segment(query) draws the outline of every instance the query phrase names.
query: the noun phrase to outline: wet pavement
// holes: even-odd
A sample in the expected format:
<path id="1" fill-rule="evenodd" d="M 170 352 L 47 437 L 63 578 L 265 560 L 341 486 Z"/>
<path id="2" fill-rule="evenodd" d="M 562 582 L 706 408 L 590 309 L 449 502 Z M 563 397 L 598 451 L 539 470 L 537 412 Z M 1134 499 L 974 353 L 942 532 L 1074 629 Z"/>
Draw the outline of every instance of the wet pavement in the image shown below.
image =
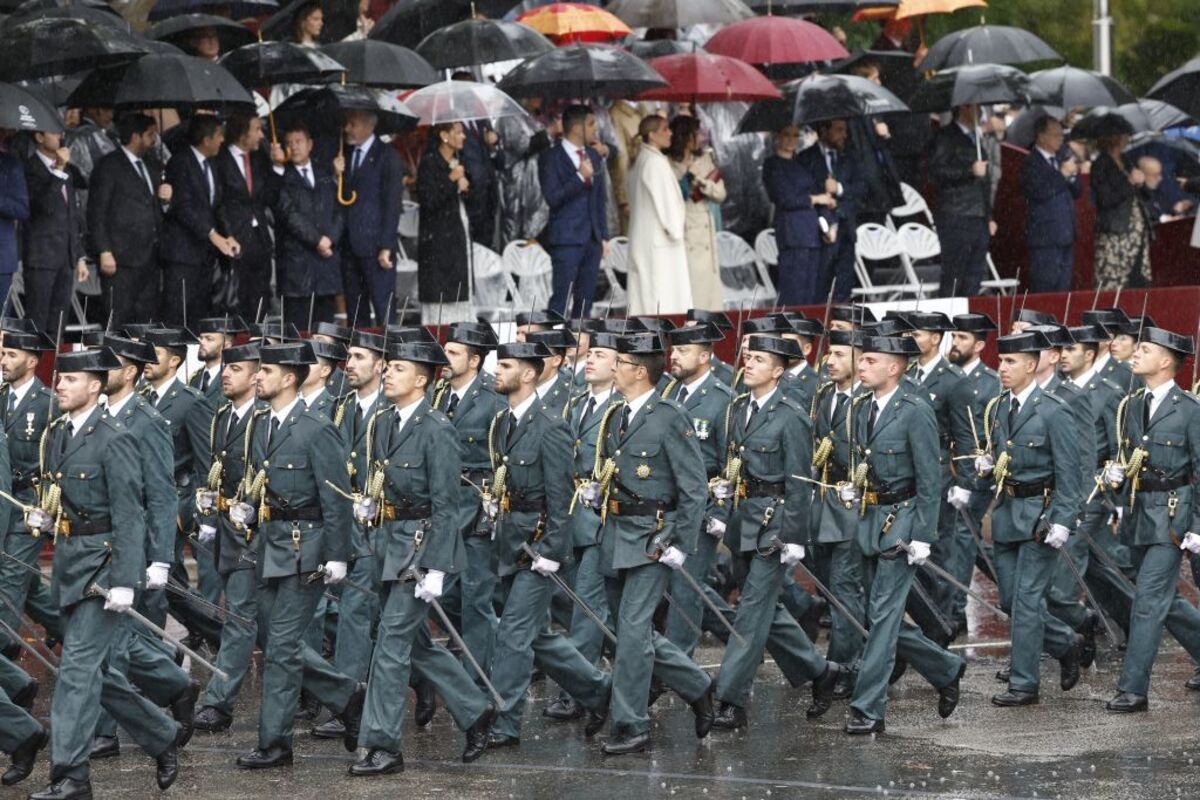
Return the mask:
<path id="1" fill-rule="evenodd" d="M 553 683 L 534 684 L 519 748 L 489 751 L 479 762 L 464 766 L 458 759 L 465 740 L 443 709 L 425 730 L 405 721 L 404 774 L 371 779 L 349 778 L 345 771 L 352 759 L 338 741 L 319 741 L 306 734 L 310 723 L 298 723 L 295 767 L 252 773 L 235 768 L 234 758 L 254 746 L 259 673 L 247 680 L 231 731 L 218 735 L 198 733 L 181 756 L 181 775 L 169 794 L 188 798 L 390 798 L 396 796 L 462 798 L 568 798 L 579 800 L 675 796 L 696 799 L 911 797 L 964 798 L 1190 798 L 1200 794 L 1200 694 L 1182 687 L 1194 670 L 1183 650 L 1168 638 L 1154 669 L 1150 713 L 1127 716 L 1107 715 L 1102 706 L 1113 694 L 1119 667 L 1114 650 L 1103 642 L 1098 661 L 1069 694 L 1058 690 L 1058 664 L 1050 660 L 1043 663 L 1042 704 L 1031 708 L 997 709 L 988 698 L 1004 688 L 992 677 L 1007 655 L 1007 647 L 973 647 L 1005 639 L 1005 625 L 974 615 L 969 641 L 954 646 L 969 657 L 960 707 L 948 721 L 937 718 L 936 692 L 911 671 L 891 690 L 885 736 L 852 738 L 840 732 L 848 705 L 841 701 L 820 721 L 805 720 L 808 689 L 791 690 L 770 661 L 760 669 L 750 710 L 750 727 L 736 733 L 715 731 L 704 742 L 694 739 L 691 713 L 681 700 L 666 694 L 653 709 L 652 748 L 645 754 L 616 758 L 602 756 L 596 741 L 583 738 L 583 721 L 555 724 L 540 715 L 558 693 Z M 153 782 L 153 763 L 126 737 L 121 758 L 95 763 L 92 777 L 96 798 L 161 797 Z M 44 787 L 48 772 L 44 754 L 33 776 L 17 788 L 0 788 L 0 800 Z M 715 675 L 722 650 L 706 643 L 697 654 L 698 661 Z M 37 716 L 48 717 L 49 693 L 44 691 L 34 708 Z"/>

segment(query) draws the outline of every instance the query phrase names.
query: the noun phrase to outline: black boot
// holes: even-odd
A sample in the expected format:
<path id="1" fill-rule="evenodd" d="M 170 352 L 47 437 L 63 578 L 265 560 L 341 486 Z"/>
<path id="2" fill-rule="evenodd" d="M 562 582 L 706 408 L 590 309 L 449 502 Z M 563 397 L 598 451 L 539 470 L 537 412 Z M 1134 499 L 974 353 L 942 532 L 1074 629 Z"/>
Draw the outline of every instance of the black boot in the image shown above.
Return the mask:
<path id="1" fill-rule="evenodd" d="M 1126 692 L 1122 692 L 1106 703 L 1105 709 L 1112 713 L 1126 713 L 1143 712 L 1148 710 L 1148 701 L 1146 696 Z"/>
<path id="2" fill-rule="evenodd" d="M 1064 655 L 1059 658 L 1060 666 L 1060 684 L 1063 691 L 1070 691 L 1078 682 L 1080 677 L 1081 655 L 1083 647 L 1083 637 L 1077 635 L 1072 645 Z"/>
<path id="3" fill-rule="evenodd" d="M 824 598 L 814 598 L 810 606 L 798 620 L 804 632 L 811 642 L 816 642 L 819 634 L 821 616 L 828 610 L 828 603 Z"/>
<path id="4" fill-rule="evenodd" d="M 560 697 L 543 710 L 543 716 L 558 721 L 567 721 L 577 719 L 581 717 L 585 714 L 585 709 L 571 697 Z"/>
<path id="5" fill-rule="evenodd" d="M 421 728 L 431 723 L 437 710 L 437 699 L 436 690 L 432 682 L 421 680 L 414 689 L 416 696 L 416 703 L 414 713 L 414 723 Z"/>
<path id="6" fill-rule="evenodd" d="M 721 702 L 713 723 L 713 727 L 725 730 L 734 730 L 748 726 L 748 718 L 745 709 L 731 703 Z"/>
<path id="7" fill-rule="evenodd" d="M 360 724 L 366 695 L 366 684 L 359 683 L 342 712 L 341 719 L 345 729 L 343 736 L 343 743 L 346 750 L 352 753 L 356 751 Z"/>
<path id="8" fill-rule="evenodd" d="M 497 708 L 490 703 L 485 710 L 466 732 L 466 745 L 462 755 L 462 763 L 470 763 L 478 759 L 487 750 L 490 728 L 497 715 Z"/>
<path id="9" fill-rule="evenodd" d="M 321 705 L 318 699 L 306 690 L 302 690 L 301 693 L 299 707 L 294 717 L 295 720 L 306 721 L 314 720 L 320 713 Z"/>
<path id="10" fill-rule="evenodd" d="M 231 726 L 232 716 L 211 706 L 205 706 L 195 716 L 193 722 L 193 729 L 208 732 L 219 732 L 227 730 Z"/>
<path id="11" fill-rule="evenodd" d="M 712 728 L 715 716 L 713 702 L 713 696 L 715 688 L 715 681 L 710 681 L 710 685 L 704 694 L 690 705 L 695 718 L 694 723 L 694 728 L 697 738 L 702 739 L 706 737 Z"/>
<path id="12" fill-rule="evenodd" d="M 174 783 L 178 775 L 178 746 L 173 742 L 170 747 L 156 757 L 156 781 L 160 790 L 166 790 Z"/>
<path id="13" fill-rule="evenodd" d="M 89 780 L 79 781 L 70 778 L 66 778 L 52 783 L 47 789 L 29 795 L 29 800 L 92 800 L 92 790 Z"/>
<path id="14" fill-rule="evenodd" d="M 1039 703 L 1040 699 L 1037 692 L 1014 690 L 1010 689 L 1004 693 L 991 697 L 992 704 L 998 707 L 1015 707 L 1031 705 L 1035 705 Z"/>
<path id="15" fill-rule="evenodd" d="M 939 690 L 938 712 L 940 717 L 945 719 L 952 715 L 958 704 L 960 697 L 960 682 L 966 671 L 966 662 L 963 661 L 955 677 L 951 683 Z"/>
<path id="16" fill-rule="evenodd" d="M 169 708 L 173 718 L 181 727 L 177 743 L 179 747 L 186 746 L 193 734 L 195 714 L 195 706 L 199 696 L 201 688 L 199 682 L 192 678 L 187 686 L 170 704 Z"/>
<path id="17" fill-rule="evenodd" d="M 264 750 L 255 748 L 245 755 L 238 758 L 236 762 L 239 767 L 250 769 L 263 769 L 293 765 L 293 751 L 279 746 L 274 746 Z"/>
<path id="18" fill-rule="evenodd" d="M 28 712 L 31 712 L 35 699 L 39 692 L 40 686 L 36 679 L 32 679 L 29 683 L 10 698 L 12 703 L 22 708 Z"/>
<path id="19" fill-rule="evenodd" d="M 96 736 L 89 756 L 89 760 L 100 760 L 119 756 L 120 752 L 120 746 L 118 736 Z"/>
<path id="20" fill-rule="evenodd" d="M 633 734 L 622 733 L 607 741 L 602 747 L 602 752 L 607 755 L 626 755 L 644 751 L 649 744 L 649 733 Z"/>
<path id="21" fill-rule="evenodd" d="M 806 718 L 815 719 L 820 717 L 828 711 L 832 703 L 833 695 L 836 684 L 844 669 L 837 663 L 828 660 L 825 672 L 812 683 L 812 703 L 806 711 Z"/>
<path id="22" fill-rule="evenodd" d="M 348 771 L 351 776 L 370 776 L 390 774 L 403 771 L 403 759 L 400 753 L 394 754 L 382 749 L 371 749 L 363 758 L 350 766 Z"/>
<path id="23" fill-rule="evenodd" d="M 894 663 L 893 671 L 889 677 L 888 684 L 893 686 L 904 674 L 908 667 L 907 661 L 897 656 Z"/>
<path id="24" fill-rule="evenodd" d="M 1088 669 L 1094 662 L 1097 650 L 1096 639 L 1096 632 L 1101 618 L 1093 611 L 1088 611 L 1084 621 L 1078 632 L 1082 637 L 1082 643 L 1079 662 L 1081 668 Z"/>
<path id="25" fill-rule="evenodd" d="M 48 737 L 44 729 L 39 729 L 36 733 L 17 746 L 12 755 L 12 765 L 0 778 L 0 784 L 7 786 L 15 785 L 29 776 L 33 769 L 37 753 L 48 743 Z"/>
<path id="26" fill-rule="evenodd" d="M 856 709 L 852 708 L 850 716 L 845 724 L 844 729 L 845 733 L 852 735 L 864 735 L 878 733 L 883 733 L 885 730 L 885 723 L 883 719 L 872 719 Z"/>

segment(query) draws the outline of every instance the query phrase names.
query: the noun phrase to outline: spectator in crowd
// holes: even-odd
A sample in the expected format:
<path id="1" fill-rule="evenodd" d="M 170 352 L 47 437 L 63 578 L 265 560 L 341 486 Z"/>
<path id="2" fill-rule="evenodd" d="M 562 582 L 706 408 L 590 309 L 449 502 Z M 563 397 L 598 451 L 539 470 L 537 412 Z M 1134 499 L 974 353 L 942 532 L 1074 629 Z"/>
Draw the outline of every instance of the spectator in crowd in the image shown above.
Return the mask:
<path id="1" fill-rule="evenodd" d="M 1074 259 L 1075 218 L 1074 203 L 1081 193 L 1078 177 L 1079 166 L 1071 151 L 1065 147 L 1062 124 L 1051 115 L 1039 117 L 1034 126 L 1035 144 L 1021 165 L 1021 187 L 1026 205 L 1026 241 L 1029 257 L 1028 288 L 1034 292 L 1061 292 L 1071 290 Z"/>
<path id="2" fill-rule="evenodd" d="M 992 201 L 993 183 L 998 180 L 1000 166 L 997 161 L 989 159 L 983 131 L 979 126 L 980 108 L 976 105 L 962 105 L 953 110 L 953 120 L 937 133 L 928 174 L 937 191 L 935 222 L 942 251 L 942 272 L 940 282 L 940 294 L 945 297 L 977 295 L 984 277 L 991 236 L 995 234 L 996 224 L 992 218 Z"/>
<path id="3" fill-rule="evenodd" d="M 763 180 L 775 211 L 774 224 L 779 254 L 778 300 L 781 305 L 807 305 L 821 302 L 818 291 L 822 239 L 818 219 L 818 208 L 835 209 L 837 201 L 825 189 L 824 180 L 814 176 L 796 156 L 800 139 L 800 131 L 796 125 L 787 125 L 775 134 L 775 152 L 763 164 Z"/>
<path id="4" fill-rule="evenodd" d="M 718 311 L 723 308 L 724 294 L 720 278 L 716 234 L 721 228 L 721 204 L 726 198 L 725 184 L 711 149 L 700 149 L 701 126 L 700 119 L 680 114 L 671 121 L 671 144 L 667 154 L 685 201 L 685 240 L 693 304 L 695 308 Z"/>
<path id="5" fill-rule="evenodd" d="M 297 124 L 284 134 L 288 164 L 283 168 L 275 209 L 275 223 L 278 293 L 283 299 L 285 322 L 302 329 L 308 329 L 310 306 L 312 324 L 333 322 L 336 311 L 336 296 L 342 292 L 342 278 L 337 248 L 344 228 L 344 213 L 336 198 L 336 182 L 331 170 L 312 161 L 313 140 L 309 128 Z"/>
<path id="6" fill-rule="evenodd" d="M 854 281 L 854 259 L 859 205 L 866 198 L 867 188 L 860 168 L 858 154 L 848 147 L 849 129 L 847 119 L 834 119 L 814 124 L 818 141 L 799 155 L 798 159 L 826 193 L 836 200 L 836 209 L 825 209 L 820 213 L 823 220 L 819 278 L 816 290 L 818 301 L 828 297 L 830 289 L 834 288 L 834 301 L 841 302 L 849 301 Z"/>
<path id="7" fill-rule="evenodd" d="M 1097 214 L 1095 225 L 1096 236 L 1094 274 L 1099 289 L 1114 289 L 1127 285 L 1149 285 L 1151 279 L 1149 246 L 1150 230 L 1145 210 L 1139 199 L 1139 189 L 1145 184 L 1145 177 L 1141 170 L 1126 163 L 1123 150 L 1129 144 L 1130 133 L 1115 128 L 1098 137 L 1097 148 L 1099 152 L 1091 170 L 1091 191 Z"/>
<path id="8" fill-rule="evenodd" d="M 629 315 L 680 314 L 693 307 L 685 242 L 685 208 L 683 198 L 665 152 L 671 146 L 672 134 L 666 118 L 658 115 L 650 115 L 643 119 L 639 127 L 641 143 L 638 156 L 628 177 L 627 192 L 630 204 L 628 287 Z"/>
<path id="9" fill-rule="evenodd" d="M 24 168 L 20 160 L 8 150 L 10 142 L 5 131 L 0 130 L 0 294 L 6 307 L 13 275 L 18 269 L 18 223 L 29 219 L 30 207 Z"/>
<path id="10" fill-rule="evenodd" d="M 474 189 L 467 169 L 460 159 L 466 136 L 462 122 L 438 124 L 432 127 L 428 147 L 419 166 L 417 180 L 417 200 L 420 206 L 418 245 L 418 284 L 422 319 L 425 323 L 470 321 L 469 278 L 471 251 L 470 225 L 464 198 Z"/>
<path id="11" fill-rule="evenodd" d="M 35 153 L 26 160 L 25 170 L 29 201 L 29 219 L 23 226 L 24 314 L 43 331 L 56 330 L 60 314 L 65 316 L 76 283 L 86 280 L 88 275 L 83 236 L 83 211 L 77 192 L 86 185 L 77 168 L 70 164 L 71 151 L 63 145 L 62 137 L 59 133 L 37 132 L 32 135 L 36 146 Z"/>
<path id="12" fill-rule="evenodd" d="M 183 49 L 191 55 L 215 63 L 221 55 L 221 49 L 219 35 L 216 29 L 212 27 L 202 27 L 194 29 L 190 32 Z"/>
<path id="13" fill-rule="evenodd" d="M 304 4 L 294 13 L 291 35 L 291 40 L 301 46 L 313 48 L 319 47 L 324 26 L 324 12 L 320 2 L 314 0 Z"/>
<path id="14" fill-rule="evenodd" d="M 1170 222 L 1196 213 L 1197 197 L 1184 191 L 1178 182 L 1171 180 L 1165 176 L 1162 162 L 1154 156 L 1144 155 L 1137 160 L 1137 165 L 1145 177 L 1143 188 L 1144 197 L 1152 222 Z"/>
<path id="15" fill-rule="evenodd" d="M 499 146 L 499 137 L 489 121 L 485 120 L 463 122 L 465 140 L 458 157 L 464 164 L 472 185 L 471 190 L 464 200 L 470 222 L 471 240 L 496 250 L 495 234 L 499 194 L 498 174 L 504 168 L 504 158 Z M 468 72 L 460 72 L 453 76 L 454 80 L 474 81 L 474 76 Z"/>
<path id="16" fill-rule="evenodd" d="M 550 254 L 553 265 L 553 288 L 549 308 L 574 319 L 589 312 L 594 298 L 600 261 L 607 246 L 606 197 L 604 160 L 588 143 L 595 138 L 596 116 L 587 105 L 571 105 L 562 114 L 562 138 L 560 144 L 543 152 L 538 159 L 539 183 L 550 210 L 549 223 L 541 238 Z"/>
<path id="17" fill-rule="evenodd" d="M 629 224 L 629 201 L 627 191 L 627 179 L 628 173 L 637 155 L 641 142 L 638 132 L 641 121 L 644 115 L 636 104 L 623 99 L 614 101 L 608 111 L 615 132 L 616 146 L 614 155 L 609 164 L 621 233 L 627 233 Z"/>

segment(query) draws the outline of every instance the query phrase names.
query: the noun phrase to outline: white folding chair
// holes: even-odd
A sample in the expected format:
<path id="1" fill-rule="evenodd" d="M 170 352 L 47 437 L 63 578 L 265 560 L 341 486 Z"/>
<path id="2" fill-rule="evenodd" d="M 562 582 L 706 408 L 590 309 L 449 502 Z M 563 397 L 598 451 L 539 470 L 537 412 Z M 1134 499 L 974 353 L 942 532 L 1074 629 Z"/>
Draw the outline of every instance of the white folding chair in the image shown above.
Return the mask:
<path id="1" fill-rule="evenodd" d="M 938 290 L 942 265 L 941 260 L 942 253 L 939 238 L 933 230 L 919 223 L 911 222 L 902 225 L 896 234 L 907 257 L 902 262 L 908 282 L 918 286 L 919 297 L 927 297 Z M 939 280 L 930 280 L 936 276 Z"/>
<path id="2" fill-rule="evenodd" d="M 405 199 L 402 204 L 402 213 L 399 221 L 398 232 L 401 237 L 411 239 L 417 239 L 419 231 L 419 204 Z"/>
<path id="3" fill-rule="evenodd" d="M 777 292 L 771 279 L 769 267 L 778 265 L 778 247 L 774 228 L 768 228 L 760 232 L 756 237 L 754 248 L 758 257 L 759 267 L 759 277 L 767 297 L 777 297 Z"/>
<path id="4" fill-rule="evenodd" d="M 1020 282 L 1018 278 L 1001 278 L 989 252 L 986 257 L 987 266 L 991 278 L 981 281 L 981 293 L 995 292 L 1001 295 L 1015 294 Z"/>
<path id="5" fill-rule="evenodd" d="M 890 210 L 887 217 L 888 226 L 895 230 L 896 228 L 895 220 L 913 217 L 922 217 L 931 229 L 935 228 L 933 216 L 923 196 L 911 185 L 901 182 L 900 186 L 904 200 L 903 204 Z"/>
<path id="6" fill-rule="evenodd" d="M 877 223 L 866 223 L 859 226 L 856 232 L 857 236 L 854 269 L 860 285 L 851 290 L 853 296 L 892 300 L 918 292 L 920 287 L 906 279 L 904 264 L 907 256 L 895 232 Z M 868 262 L 883 262 L 895 259 L 901 261 L 902 267 L 876 268 L 878 284 L 872 277 Z"/>
<path id="7" fill-rule="evenodd" d="M 553 288 L 552 279 L 553 266 L 549 254 L 535 240 L 517 240 L 509 243 L 504 249 L 503 260 L 505 270 L 514 278 L 524 303 L 536 309 L 542 309 L 548 307 Z"/>
<path id="8" fill-rule="evenodd" d="M 593 313 L 602 316 L 609 313 L 624 313 L 628 306 L 627 291 L 624 283 L 626 279 L 628 266 L 628 237 L 618 236 L 609 240 L 609 255 L 601 260 L 601 266 L 609 286 L 608 295 L 593 304 Z"/>
<path id="9" fill-rule="evenodd" d="M 490 321 L 496 321 L 502 318 L 511 318 L 515 313 L 514 309 L 525 305 L 517 288 L 505 266 L 501 256 L 483 245 L 474 242 L 472 252 L 472 264 L 474 279 L 472 302 L 474 314 L 481 315 Z"/>
<path id="10" fill-rule="evenodd" d="M 775 295 L 772 289 L 769 295 L 760 278 L 760 261 L 754 249 L 741 237 L 729 231 L 719 231 L 716 236 L 720 277 L 724 290 L 724 305 L 726 309 L 738 309 L 753 299 L 760 305 L 769 306 L 775 303 Z"/>

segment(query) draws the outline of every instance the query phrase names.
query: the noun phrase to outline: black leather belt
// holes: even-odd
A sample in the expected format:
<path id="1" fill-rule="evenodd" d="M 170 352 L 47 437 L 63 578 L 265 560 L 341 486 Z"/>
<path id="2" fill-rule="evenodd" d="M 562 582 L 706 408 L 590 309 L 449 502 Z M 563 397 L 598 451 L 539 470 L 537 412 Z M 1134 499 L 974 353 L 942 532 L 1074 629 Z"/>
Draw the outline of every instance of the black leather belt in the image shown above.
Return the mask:
<path id="1" fill-rule="evenodd" d="M 618 516 L 655 516 L 661 512 L 674 511 L 677 505 L 673 502 L 667 502 L 647 501 L 610 499 L 607 506 L 608 514 Z"/>
<path id="2" fill-rule="evenodd" d="M 744 479 L 745 495 L 748 498 L 763 497 L 780 497 L 785 494 L 786 488 L 784 482 L 768 482 L 749 476 Z"/>
<path id="3" fill-rule="evenodd" d="M 1054 487 L 1054 482 L 1050 480 L 1046 481 L 1027 483 L 1019 483 L 1006 481 L 1004 487 L 1004 492 L 1009 496 L 1019 499 L 1044 496 L 1049 492 L 1053 491 Z"/>
<path id="4" fill-rule="evenodd" d="M 112 528 L 111 519 L 106 516 L 85 520 L 73 520 L 64 517 L 59 523 L 59 534 L 69 536 L 82 536 L 102 534 L 111 532 Z"/>
<path id="5" fill-rule="evenodd" d="M 866 505 L 897 505 L 911 499 L 916 496 L 916 490 L 914 486 L 898 488 L 891 488 L 887 491 L 865 491 L 863 497 Z"/>
<path id="6" fill-rule="evenodd" d="M 509 496 L 505 510 L 509 512 L 542 513 L 546 512 L 546 504 L 544 499 L 534 500 L 530 500 L 520 499 Z"/>
<path id="7" fill-rule="evenodd" d="M 1190 483 L 1190 476 L 1180 477 L 1181 478 L 1166 479 L 1142 478 L 1138 485 L 1138 492 L 1142 493 L 1153 492 L 1165 492 L 1174 491 Z"/>
<path id="8" fill-rule="evenodd" d="M 833 461 L 827 463 L 827 472 L 828 482 L 837 483 L 849 480 L 849 475 L 848 468 Z"/>
<path id="9" fill-rule="evenodd" d="M 12 483 L 11 489 L 14 494 L 22 490 L 34 488 L 33 477 L 19 476 L 14 475 Z"/>
<path id="10" fill-rule="evenodd" d="M 482 468 L 478 469 L 464 469 L 461 474 L 464 483 L 471 483 L 481 488 L 485 482 L 490 483 L 493 477 L 493 472 L 489 469 Z"/>
<path id="11" fill-rule="evenodd" d="M 385 502 L 383 508 L 383 519 L 391 521 L 407 521 L 428 519 L 432 513 L 431 506 L 427 505 L 419 506 L 397 506 L 393 504 Z"/>
<path id="12" fill-rule="evenodd" d="M 283 508 L 267 505 L 263 521 L 322 521 L 323 517 L 320 506 L 290 507 Z"/>

